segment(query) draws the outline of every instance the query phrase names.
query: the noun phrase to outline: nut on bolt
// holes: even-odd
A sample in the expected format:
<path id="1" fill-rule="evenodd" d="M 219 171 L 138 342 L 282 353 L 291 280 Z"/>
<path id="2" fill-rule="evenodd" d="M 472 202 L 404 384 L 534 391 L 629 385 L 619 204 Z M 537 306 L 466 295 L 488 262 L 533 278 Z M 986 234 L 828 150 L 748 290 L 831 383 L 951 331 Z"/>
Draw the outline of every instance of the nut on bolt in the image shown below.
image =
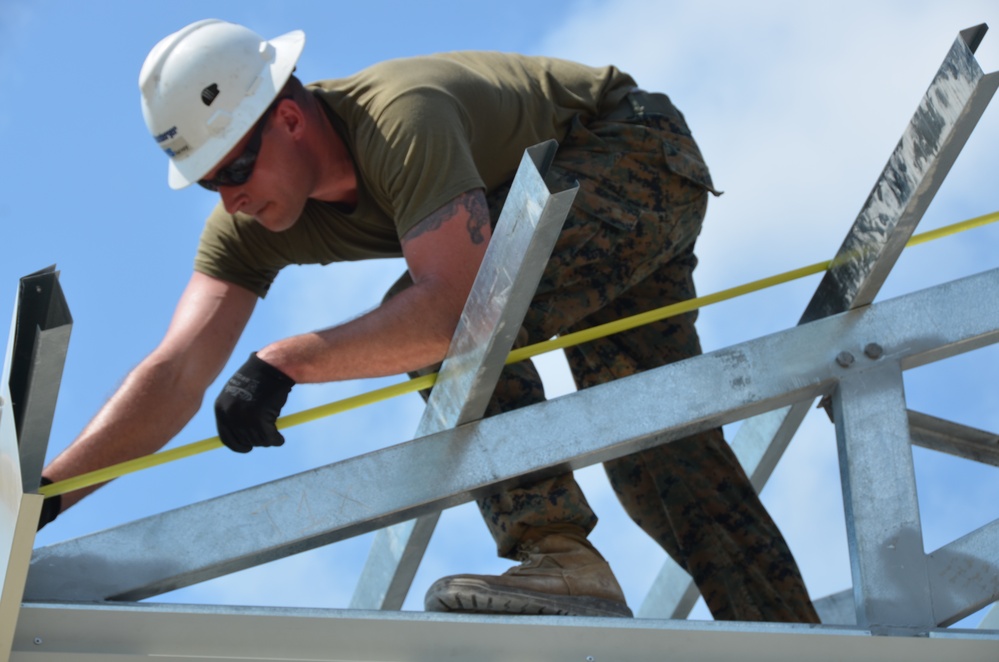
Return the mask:
<path id="1" fill-rule="evenodd" d="M 876 360 L 882 357 L 884 353 L 883 347 L 877 343 L 868 343 L 864 348 L 864 353 L 869 359 Z"/>
<path id="2" fill-rule="evenodd" d="M 848 368 L 854 363 L 855 359 L 851 353 L 847 351 L 841 351 L 836 357 L 836 363 L 840 366 L 844 368 Z"/>

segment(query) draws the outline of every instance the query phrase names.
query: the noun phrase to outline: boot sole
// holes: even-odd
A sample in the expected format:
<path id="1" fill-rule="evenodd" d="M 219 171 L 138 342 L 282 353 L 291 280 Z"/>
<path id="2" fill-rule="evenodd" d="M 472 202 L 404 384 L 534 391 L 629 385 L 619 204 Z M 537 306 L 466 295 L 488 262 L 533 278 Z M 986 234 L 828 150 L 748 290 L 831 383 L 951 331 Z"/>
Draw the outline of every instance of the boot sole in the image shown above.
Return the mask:
<path id="1" fill-rule="evenodd" d="M 562 596 L 506 587 L 496 587 L 480 580 L 468 578 L 446 578 L 435 582 L 427 592 L 425 600 L 426 611 L 490 614 L 551 615 L 630 618 L 634 615 L 625 603 L 600 598 L 581 596 Z"/>

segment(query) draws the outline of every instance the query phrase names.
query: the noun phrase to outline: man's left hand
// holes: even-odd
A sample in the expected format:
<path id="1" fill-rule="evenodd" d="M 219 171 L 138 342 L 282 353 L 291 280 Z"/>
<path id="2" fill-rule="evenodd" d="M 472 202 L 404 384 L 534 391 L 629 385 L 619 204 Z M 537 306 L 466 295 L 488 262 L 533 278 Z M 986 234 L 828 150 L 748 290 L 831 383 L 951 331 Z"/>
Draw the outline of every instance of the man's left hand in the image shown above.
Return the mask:
<path id="1" fill-rule="evenodd" d="M 278 369 L 259 358 L 253 352 L 247 362 L 229 379 L 215 403 L 217 426 L 221 442 L 235 452 L 246 453 L 258 446 L 282 446 L 285 440 L 276 427 L 276 421 L 291 389 L 297 383 Z"/>

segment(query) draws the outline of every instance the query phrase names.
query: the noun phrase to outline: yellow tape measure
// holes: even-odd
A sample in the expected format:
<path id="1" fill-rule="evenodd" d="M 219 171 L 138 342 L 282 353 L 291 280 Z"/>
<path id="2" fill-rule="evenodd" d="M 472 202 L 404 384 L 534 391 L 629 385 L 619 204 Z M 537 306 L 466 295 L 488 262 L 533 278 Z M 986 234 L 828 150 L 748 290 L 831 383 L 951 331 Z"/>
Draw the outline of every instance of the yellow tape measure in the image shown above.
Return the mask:
<path id="1" fill-rule="evenodd" d="M 507 358 L 506 364 L 515 363 L 544 353 L 577 345 L 717 303 L 825 271 L 833 261 L 827 260 L 707 295 L 681 302 L 514 350 Z M 221 440 L 216 436 L 173 449 L 141 457 L 41 487 L 38 493 L 50 497 L 106 482 L 118 477 L 222 447 Z M 434 373 L 278 418 L 277 428 L 284 429 L 385 400 L 431 387 L 438 376 Z M 986 225 L 999 220 L 998 211 L 913 236 L 905 246 L 910 247 Z"/>

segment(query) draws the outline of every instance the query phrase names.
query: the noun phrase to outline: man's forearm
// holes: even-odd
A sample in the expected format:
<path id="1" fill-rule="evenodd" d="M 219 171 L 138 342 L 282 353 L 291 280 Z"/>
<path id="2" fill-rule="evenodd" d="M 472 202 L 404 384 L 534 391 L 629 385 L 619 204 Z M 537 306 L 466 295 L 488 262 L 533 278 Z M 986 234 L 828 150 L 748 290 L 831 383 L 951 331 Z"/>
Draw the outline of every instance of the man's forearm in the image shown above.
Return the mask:
<path id="1" fill-rule="evenodd" d="M 277 368 L 297 383 L 315 383 L 381 376 L 413 371 L 437 363 L 444 358 L 491 236 L 489 211 L 481 189 L 474 189 L 456 197 L 428 216 L 402 238 L 402 246 L 413 284 L 367 314 L 337 327 L 292 337 L 272 344 L 257 353 L 259 358 Z"/>
<path id="2" fill-rule="evenodd" d="M 367 314 L 336 327 L 291 337 L 274 343 L 259 351 L 258 356 L 299 383 L 318 383 L 398 374 L 419 369 L 441 361 L 445 355 L 458 322 L 466 293 L 442 290 L 445 286 L 428 282 L 414 285 L 398 294 Z"/>
<path id="3" fill-rule="evenodd" d="M 46 477 L 55 482 L 152 453 L 160 449 L 182 429 L 198 410 L 204 390 L 184 383 L 182 371 L 169 363 L 149 357 L 139 365 L 72 444 L 57 457 L 43 472 Z M 98 487 L 94 486 L 62 495 L 63 510 Z"/>

